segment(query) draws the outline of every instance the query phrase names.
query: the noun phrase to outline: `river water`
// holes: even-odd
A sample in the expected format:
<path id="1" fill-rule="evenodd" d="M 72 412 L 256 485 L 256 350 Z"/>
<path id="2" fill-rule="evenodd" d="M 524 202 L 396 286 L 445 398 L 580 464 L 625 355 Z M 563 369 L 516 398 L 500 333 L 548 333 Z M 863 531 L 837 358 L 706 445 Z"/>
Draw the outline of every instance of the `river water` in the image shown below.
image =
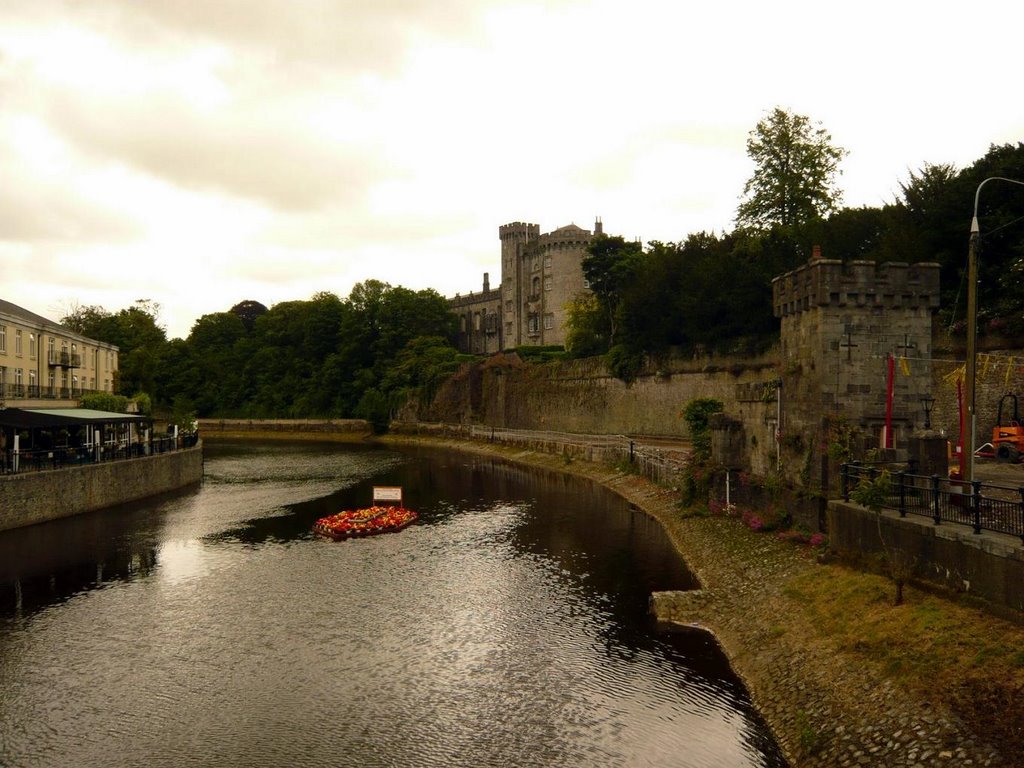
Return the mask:
<path id="1" fill-rule="evenodd" d="M 0 766 L 644 766 L 784 766 L 783 758 L 712 638 L 702 632 L 661 633 L 645 616 L 651 590 L 688 588 L 694 582 L 658 525 L 606 490 L 583 481 L 465 454 L 320 444 L 207 442 L 205 483 L 187 493 L 0 534 Z M 336 543 L 310 535 L 313 520 L 344 508 L 367 506 L 374 485 L 400 485 L 421 520 L 400 533 Z"/>

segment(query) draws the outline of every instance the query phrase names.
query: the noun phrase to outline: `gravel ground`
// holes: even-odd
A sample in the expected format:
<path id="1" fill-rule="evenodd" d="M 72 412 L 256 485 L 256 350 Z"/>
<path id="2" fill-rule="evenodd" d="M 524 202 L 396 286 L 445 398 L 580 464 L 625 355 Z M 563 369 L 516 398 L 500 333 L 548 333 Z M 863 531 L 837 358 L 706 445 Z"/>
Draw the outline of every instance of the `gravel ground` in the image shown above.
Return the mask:
<path id="1" fill-rule="evenodd" d="M 677 494 L 634 475 L 620 473 L 608 467 L 577 461 L 567 465 L 562 457 L 479 444 L 400 437 L 395 442 L 417 442 L 503 456 L 510 460 L 587 477 L 608 487 L 661 522 L 703 588 L 696 592 L 659 593 L 652 598 L 652 609 L 664 620 L 706 628 L 716 636 L 793 766 L 873 766 L 923 768 L 930 766 L 1010 766 L 991 745 L 984 743 L 941 701 L 927 701 L 899 688 L 876 669 L 833 652 L 823 644 L 801 614 L 791 610 L 781 588 L 791 578 L 819 567 L 805 549 L 748 530 L 734 520 L 719 518 L 681 518 L 677 508 Z"/>

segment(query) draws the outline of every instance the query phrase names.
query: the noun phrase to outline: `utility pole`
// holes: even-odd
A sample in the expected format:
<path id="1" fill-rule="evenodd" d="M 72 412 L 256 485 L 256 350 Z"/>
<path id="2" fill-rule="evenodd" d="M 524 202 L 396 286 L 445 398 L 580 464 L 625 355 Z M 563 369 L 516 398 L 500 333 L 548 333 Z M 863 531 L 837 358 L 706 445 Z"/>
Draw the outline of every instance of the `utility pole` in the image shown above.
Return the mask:
<path id="1" fill-rule="evenodd" d="M 975 404 L 977 349 L 977 254 L 980 231 L 977 216 L 977 195 L 976 193 L 975 211 L 971 226 L 968 257 L 967 338 L 967 354 L 965 378 L 965 396 L 969 437 L 966 446 L 967 450 L 964 481 L 971 483 L 974 478 L 974 468 L 976 432 L 976 417 Z"/>

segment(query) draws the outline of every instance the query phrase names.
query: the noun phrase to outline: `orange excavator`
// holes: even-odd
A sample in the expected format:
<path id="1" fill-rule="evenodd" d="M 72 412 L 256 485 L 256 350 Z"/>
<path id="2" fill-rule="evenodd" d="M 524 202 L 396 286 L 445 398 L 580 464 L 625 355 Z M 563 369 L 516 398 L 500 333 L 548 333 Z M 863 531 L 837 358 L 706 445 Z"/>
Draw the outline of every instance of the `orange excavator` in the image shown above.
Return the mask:
<path id="1" fill-rule="evenodd" d="M 1016 463 L 1024 456 L 1024 429 L 1022 425 L 1018 409 L 1018 399 L 1015 394 L 1007 393 L 1000 399 L 996 425 L 993 429 L 991 442 L 994 455 L 997 461 Z M 1005 422 L 1003 413 L 1004 405 L 1008 400 L 1012 400 L 1012 418 L 1008 413 Z"/>

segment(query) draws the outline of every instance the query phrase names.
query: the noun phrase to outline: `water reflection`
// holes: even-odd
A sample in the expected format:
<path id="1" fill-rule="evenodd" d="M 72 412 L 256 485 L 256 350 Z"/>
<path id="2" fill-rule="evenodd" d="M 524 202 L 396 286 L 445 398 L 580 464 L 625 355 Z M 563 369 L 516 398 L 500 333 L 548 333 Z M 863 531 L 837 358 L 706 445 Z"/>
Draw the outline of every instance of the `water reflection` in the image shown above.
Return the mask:
<path id="1" fill-rule="evenodd" d="M 106 510 L 102 512 L 0 533 L 0 616 L 34 611 L 66 600 L 83 591 L 153 573 L 158 563 L 157 546 L 152 535 L 138 528 L 138 521 L 123 510 Z"/>
<path id="2" fill-rule="evenodd" d="M 184 495 L 0 535 L 0 595 L 0 765 L 418 765 L 609 765 L 780 766 L 783 760 L 714 642 L 704 633 L 658 634 L 644 616 L 647 596 L 652 589 L 685 588 L 693 582 L 658 525 L 592 484 L 462 455 L 303 445 L 228 445 L 210 446 L 204 486 Z M 339 508 L 366 505 L 372 484 L 401 485 L 421 521 L 401 533 L 340 543 L 311 536 L 312 521 Z"/>

